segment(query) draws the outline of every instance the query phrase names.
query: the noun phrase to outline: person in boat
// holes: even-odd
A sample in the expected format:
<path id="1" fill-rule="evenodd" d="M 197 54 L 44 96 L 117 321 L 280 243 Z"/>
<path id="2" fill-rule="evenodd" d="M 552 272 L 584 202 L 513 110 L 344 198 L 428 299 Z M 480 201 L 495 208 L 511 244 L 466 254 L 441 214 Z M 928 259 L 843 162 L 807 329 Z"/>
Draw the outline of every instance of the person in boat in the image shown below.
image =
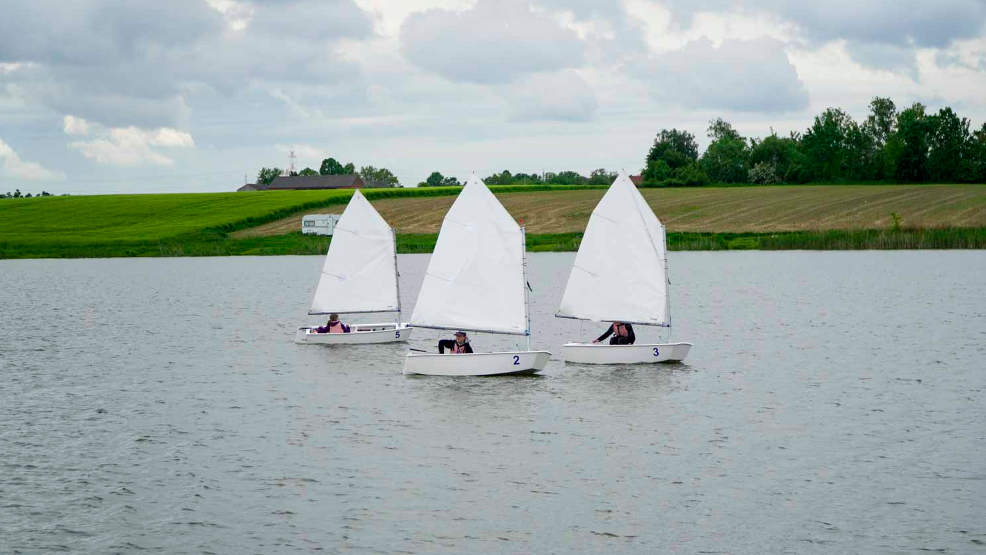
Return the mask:
<path id="1" fill-rule="evenodd" d="M 456 331 L 454 340 L 445 339 L 439 341 L 438 346 L 439 354 L 444 354 L 447 348 L 451 354 L 473 353 L 473 352 L 468 339 L 466 333 L 462 331 Z"/>
<path id="2" fill-rule="evenodd" d="M 613 322 L 611 326 L 600 337 L 593 341 L 593 343 L 598 343 L 610 337 L 609 345 L 632 345 L 635 341 L 635 336 L 631 323 Z"/>
<path id="3" fill-rule="evenodd" d="M 350 333 L 350 327 L 339 320 L 338 314 L 332 313 L 326 325 L 315 328 L 315 333 Z"/>

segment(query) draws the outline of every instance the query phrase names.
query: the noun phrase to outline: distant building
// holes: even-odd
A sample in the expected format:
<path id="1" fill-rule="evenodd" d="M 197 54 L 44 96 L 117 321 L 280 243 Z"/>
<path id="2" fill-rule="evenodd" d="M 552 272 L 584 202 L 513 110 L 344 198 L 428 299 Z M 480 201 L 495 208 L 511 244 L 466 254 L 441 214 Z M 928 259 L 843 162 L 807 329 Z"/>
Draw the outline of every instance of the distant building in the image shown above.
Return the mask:
<path id="1" fill-rule="evenodd" d="M 308 190 L 331 189 L 380 188 L 388 188 L 394 186 L 378 181 L 365 182 L 360 176 L 353 174 L 340 174 L 342 175 L 287 176 L 283 175 L 275 177 L 269 185 L 255 184 L 248 184 L 236 190 L 241 191 L 266 190 Z"/>
<path id="2" fill-rule="evenodd" d="M 340 174 L 342 175 L 282 176 L 275 177 L 267 188 L 269 190 L 299 190 L 332 189 L 360 188 L 365 186 L 364 182 L 358 175 L 352 174 Z"/>
<path id="3" fill-rule="evenodd" d="M 634 185 L 638 187 L 642 184 L 643 180 L 642 175 L 631 175 L 629 176 Z"/>

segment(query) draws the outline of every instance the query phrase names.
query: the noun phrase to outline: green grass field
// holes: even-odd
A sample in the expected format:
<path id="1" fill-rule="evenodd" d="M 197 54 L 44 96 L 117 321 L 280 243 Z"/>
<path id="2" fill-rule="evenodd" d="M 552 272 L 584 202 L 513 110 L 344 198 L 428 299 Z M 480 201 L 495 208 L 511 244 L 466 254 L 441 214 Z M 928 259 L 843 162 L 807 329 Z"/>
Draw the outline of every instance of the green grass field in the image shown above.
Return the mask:
<path id="1" fill-rule="evenodd" d="M 681 250 L 748 249 L 986 248 L 986 185 L 866 186 L 715 187 L 644 190 L 644 195 L 669 227 L 669 247 Z M 300 214 L 311 212 L 340 212 L 351 191 L 270 191 L 266 192 L 49 197 L 0 200 L 0 258 L 316 254 L 324 252 L 330 239 L 299 234 Z M 604 192 L 599 188 L 555 186 L 492 187 L 512 214 L 528 226 L 528 247 L 533 251 L 576 249 L 590 211 Z M 382 189 L 364 191 L 386 219 L 398 228 L 400 252 L 430 252 L 436 231 L 458 188 Z"/>

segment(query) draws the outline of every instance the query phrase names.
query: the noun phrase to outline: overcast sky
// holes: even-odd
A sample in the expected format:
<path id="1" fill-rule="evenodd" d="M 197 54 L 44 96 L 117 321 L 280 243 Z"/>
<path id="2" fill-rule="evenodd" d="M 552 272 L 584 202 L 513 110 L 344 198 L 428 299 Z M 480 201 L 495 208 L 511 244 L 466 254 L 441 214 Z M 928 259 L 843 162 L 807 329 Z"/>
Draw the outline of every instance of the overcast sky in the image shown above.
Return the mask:
<path id="1" fill-rule="evenodd" d="M 919 100 L 935 110 L 948 104 L 979 127 L 986 118 L 986 0 L 830 0 L 826 2 L 686 0 L 324 0 L 129 0 L 125 2 L 30 0 L 0 0 L 0 189 L 71 194 L 233 190 L 264 166 L 287 167 L 289 150 L 297 153 L 297 168 L 317 167 L 323 157 L 390 168 L 408 186 L 423 180 L 433 170 L 463 178 L 471 172 L 590 170 L 600 167 L 638 172 L 656 131 L 676 126 L 696 133 L 704 147 L 706 122 L 721 115 L 747 137 L 804 130 L 824 107 L 839 106 L 862 119 L 872 96 L 891 96 L 899 107 Z"/>

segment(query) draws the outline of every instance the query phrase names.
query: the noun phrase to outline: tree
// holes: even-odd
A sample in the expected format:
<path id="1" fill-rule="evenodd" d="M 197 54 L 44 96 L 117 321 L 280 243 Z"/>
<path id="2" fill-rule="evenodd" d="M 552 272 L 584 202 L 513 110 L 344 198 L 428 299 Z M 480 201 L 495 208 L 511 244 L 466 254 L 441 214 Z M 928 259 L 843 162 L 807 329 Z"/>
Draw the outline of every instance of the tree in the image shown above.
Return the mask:
<path id="1" fill-rule="evenodd" d="M 959 118 L 948 106 L 940 110 L 938 114 L 929 118 L 929 145 L 928 168 L 929 177 L 932 181 L 943 182 L 970 181 L 974 179 L 974 165 L 970 159 L 969 147 L 971 135 L 969 121 L 965 118 Z"/>
<path id="2" fill-rule="evenodd" d="M 728 183 L 739 183 L 747 180 L 749 169 L 749 151 L 745 140 L 734 130 L 730 124 L 721 118 L 710 122 L 707 133 L 712 142 L 703 155 L 700 162 L 701 168 L 713 182 Z"/>
<path id="3" fill-rule="evenodd" d="M 320 174 L 316 171 L 311 168 L 307 167 L 297 173 L 299 174 L 297 175 L 304 176 L 315 176 Z"/>
<path id="4" fill-rule="evenodd" d="M 430 187 L 438 187 L 459 186 L 462 184 L 454 177 L 445 177 L 439 172 L 435 171 L 430 174 L 426 181 L 419 183 L 419 186 Z"/>
<path id="5" fill-rule="evenodd" d="M 656 137 L 646 159 L 647 163 L 663 160 L 673 170 L 686 166 L 698 159 L 698 147 L 693 134 L 686 131 L 674 129 L 668 130 L 664 129 Z"/>
<path id="6" fill-rule="evenodd" d="M 257 184 L 265 185 L 269 185 L 273 180 L 281 174 L 281 170 L 277 168 L 270 168 L 262 167 L 258 173 L 257 180 Z"/>
<path id="7" fill-rule="evenodd" d="M 385 168 L 376 168 L 372 166 L 362 166 L 357 174 L 366 182 L 377 182 L 386 184 L 392 186 L 399 186 L 399 180 L 391 171 Z"/>
<path id="8" fill-rule="evenodd" d="M 775 175 L 781 182 L 792 183 L 804 183 L 808 178 L 804 157 L 800 149 L 800 144 L 798 136 L 786 137 L 779 137 L 776 133 L 772 134 L 761 140 L 752 139 L 751 144 L 749 162 L 751 168 L 763 163 L 767 163 L 774 168 Z"/>
<path id="9" fill-rule="evenodd" d="M 518 173 L 513 175 L 513 184 L 539 184 L 543 182 L 541 175 L 535 174 Z"/>
<path id="10" fill-rule="evenodd" d="M 986 183 L 986 123 L 984 123 L 981 128 L 973 133 L 968 146 L 970 154 L 970 163 L 972 170 L 972 181 L 980 183 Z"/>
<path id="11" fill-rule="evenodd" d="M 707 129 L 707 136 L 715 142 L 724 139 L 735 139 L 742 140 L 742 138 L 736 130 L 732 127 L 730 123 L 721 118 L 710 121 L 709 126 Z"/>
<path id="12" fill-rule="evenodd" d="M 918 102 L 898 114 L 896 124 L 896 131 L 888 142 L 887 149 L 895 164 L 895 177 L 902 182 L 919 182 L 928 180 L 928 168 L 929 132 L 931 123 L 925 113 L 925 107 Z"/>
<path id="13" fill-rule="evenodd" d="M 489 185 L 509 185 L 514 183 L 514 178 L 510 171 L 504 169 L 502 172 L 493 174 L 483 179 L 484 182 Z"/>
<path id="14" fill-rule="evenodd" d="M 806 132 L 801 141 L 802 147 L 807 160 L 808 166 L 812 179 L 822 181 L 831 181 L 845 176 L 845 167 L 847 155 L 846 140 L 849 128 L 852 121 L 851 117 L 840 108 L 827 108 L 823 113 L 815 117 L 813 125 Z"/>
<path id="15" fill-rule="evenodd" d="M 548 182 L 552 184 L 569 185 L 578 185 L 586 183 L 586 178 L 574 171 L 567 170 L 554 174 Z"/>
<path id="16" fill-rule="evenodd" d="M 347 173 L 344 166 L 335 159 L 330 157 L 323 160 L 320 167 L 319 172 L 322 175 L 338 175 Z"/>
<path id="17" fill-rule="evenodd" d="M 874 97 L 870 104 L 870 112 L 864 125 L 866 130 L 873 140 L 874 157 L 873 162 L 873 177 L 879 179 L 889 179 L 893 177 L 895 169 L 894 162 L 888 153 L 887 144 L 895 132 L 897 112 L 895 104 L 890 98 Z"/>
<path id="18" fill-rule="evenodd" d="M 617 172 L 609 172 L 603 168 L 600 168 L 592 171 L 588 180 L 588 184 L 595 185 L 610 185 L 617 177 Z"/>
<path id="19" fill-rule="evenodd" d="M 351 174 L 355 174 L 355 168 L 354 164 L 350 162 L 351 163 L 344 164 L 342 173 L 347 175 Z"/>
<path id="20" fill-rule="evenodd" d="M 698 147 L 693 134 L 686 131 L 674 129 L 662 129 L 660 133 L 656 136 L 647 156 L 642 174 L 645 185 L 660 185 L 667 177 L 659 177 L 665 174 L 664 167 L 666 166 L 671 173 L 679 169 L 684 168 L 695 162 L 698 157 Z"/>

